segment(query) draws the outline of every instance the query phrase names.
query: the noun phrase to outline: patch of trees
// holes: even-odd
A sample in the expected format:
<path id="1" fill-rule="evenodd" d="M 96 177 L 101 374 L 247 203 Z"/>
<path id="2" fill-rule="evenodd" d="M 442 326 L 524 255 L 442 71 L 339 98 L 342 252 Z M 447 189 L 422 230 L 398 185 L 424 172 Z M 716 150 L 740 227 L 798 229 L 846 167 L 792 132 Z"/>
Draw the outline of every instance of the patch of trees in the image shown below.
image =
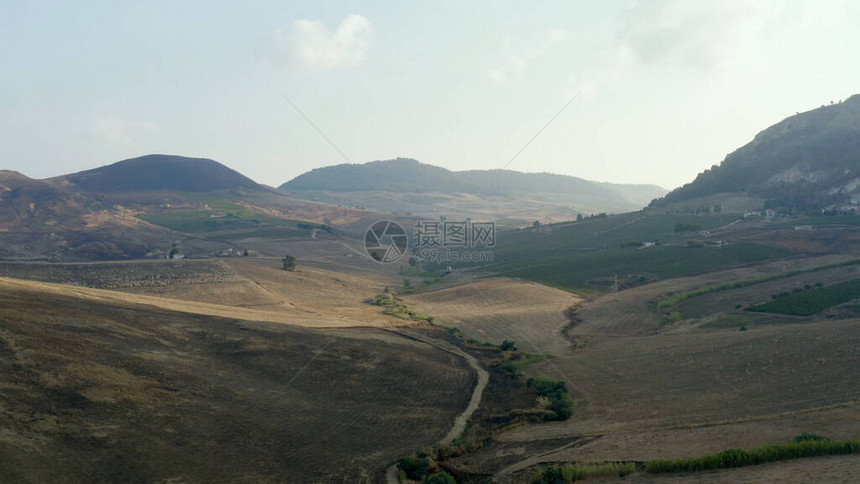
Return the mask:
<path id="1" fill-rule="evenodd" d="M 544 415 L 543 420 L 548 421 L 560 421 L 569 419 L 572 415 L 573 405 L 569 396 L 569 392 L 564 382 L 548 378 L 529 378 L 526 383 L 528 387 L 532 389 L 536 396 L 546 398 L 548 412 Z"/>
<path id="2" fill-rule="evenodd" d="M 457 484 L 453 476 L 447 472 L 441 470 L 436 462 L 425 450 L 420 450 L 415 453 L 398 459 L 397 463 L 397 467 L 401 476 L 401 481 L 405 478 L 413 481 L 417 481 L 423 484 Z"/>

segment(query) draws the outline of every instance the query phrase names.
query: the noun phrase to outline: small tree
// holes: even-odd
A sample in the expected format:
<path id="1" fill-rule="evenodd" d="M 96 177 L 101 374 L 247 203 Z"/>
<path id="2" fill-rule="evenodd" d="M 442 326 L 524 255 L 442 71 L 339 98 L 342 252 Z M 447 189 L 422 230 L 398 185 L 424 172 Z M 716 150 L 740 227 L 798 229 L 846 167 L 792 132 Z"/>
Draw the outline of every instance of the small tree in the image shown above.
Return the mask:
<path id="1" fill-rule="evenodd" d="M 456 484 L 456 480 L 449 473 L 442 471 L 428 476 L 423 480 L 423 484 Z"/>
<path id="2" fill-rule="evenodd" d="M 290 255 L 286 255 L 282 260 L 283 265 L 283 269 L 287 271 L 294 271 L 296 267 L 296 258 Z"/>

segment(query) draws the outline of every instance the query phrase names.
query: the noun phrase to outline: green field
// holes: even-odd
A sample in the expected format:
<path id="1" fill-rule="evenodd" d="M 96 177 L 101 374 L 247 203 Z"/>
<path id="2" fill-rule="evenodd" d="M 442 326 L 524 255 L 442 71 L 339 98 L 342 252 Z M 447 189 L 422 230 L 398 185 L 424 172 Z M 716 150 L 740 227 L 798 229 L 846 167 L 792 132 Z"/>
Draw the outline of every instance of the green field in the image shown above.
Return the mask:
<path id="1" fill-rule="evenodd" d="M 495 261 L 480 268 L 503 275 L 531 280 L 567 290 L 592 291 L 610 287 L 609 280 L 615 276 L 633 283 L 641 278 L 641 283 L 654 278 L 667 278 L 702 273 L 792 255 L 788 250 L 747 243 L 741 243 L 719 246 L 714 244 L 721 239 L 706 232 L 732 223 L 738 218 L 732 215 L 712 214 L 697 215 L 687 214 L 673 214 L 646 210 L 547 226 L 541 231 L 528 229 L 511 231 L 499 231 L 493 252 Z M 655 243 L 652 247 L 633 248 L 641 243 Z M 475 267 L 475 264 L 461 263 L 461 267 Z M 679 225 L 686 230 L 677 231 Z"/>
<path id="2" fill-rule="evenodd" d="M 565 255 L 558 252 L 536 254 L 531 263 L 518 260 L 505 260 L 497 255 L 495 264 L 489 267 L 504 275 L 532 280 L 564 289 L 572 290 L 594 285 L 594 280 L 611 278 L 616 274 L 622 277 L 640 274 L 666 278 L 702 273 L 789 255 L 787 250 L 752 244 L 734 244 L 721 247 L 700 247 L 666 246 L 643 249 L 614 249 L 602 251 L 573 253 Z"/>
<path id="3" fill-rule="evenodd" d="M 860 279 L 848 281 L 779 298 L 773 301 L 745 309 L 748 311 L 777 313 L 782 314 L 808 316 L 824 310 L 828 308 L 860 298 Z"/>
<path id="4" fill-rule="evenodd" d="M 307 233 L 295 228 L 299 221 L 282 218 L 251 210 L 234 202 L 220 194 L 196 194 L 183 193 L 182 197 L 189 201 L 197 203 L 201 208 L 197 209 L 178 209 L 137 215 L 141 220 L 179 232 L 202 233 L 228 231 L 243 231 L 243 237 L 253 236 L 253 231 L 265 224 L 273 228 L 285 229 L 290 228 L 297 230 L 297 234 Z M 295 235 L 291 232 L 278 235 Z"/>
<path id="5" fill-rule="evenodd" d="M 860 264 L 860 259 L 855 259 L 849 261 L 784 272 L 768 276 L 726 283 L 715 284 L 671 295 L 658 303 L 658 309 L 665 311 L 669 310 L 680 302 L 692 297 L 700 296 L 726 290 L 742 288 L 775 280 L 784 279 L 803 274 L 821 271 L 834 268 L 853 265 Z"/>

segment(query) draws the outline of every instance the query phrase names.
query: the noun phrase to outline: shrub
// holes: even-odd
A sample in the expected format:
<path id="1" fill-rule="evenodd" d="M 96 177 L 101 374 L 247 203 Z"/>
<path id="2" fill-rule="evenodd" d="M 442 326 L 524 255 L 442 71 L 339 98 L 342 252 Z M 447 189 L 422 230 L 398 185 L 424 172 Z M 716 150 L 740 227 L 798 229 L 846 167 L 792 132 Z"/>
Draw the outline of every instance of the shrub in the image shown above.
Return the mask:
<path id="1" fill-rule="evenodd" d="M 505 339 L 499 346 L 500 350 L 505 351 L 516 351 L 517 349 L 515 342 Z"/>
<path id="2" fill-rule="evenodd" d="M 424 478 L 423 484 L 457 484 L 455 478 L 448 473 L 443 471 L 431 475 Z"/>
<path id="3" fill-rule="evenodd" d="M 829 441 L 830 439 L 819 435 L 807 432 L 798 435 L 794 437 L 793 442 L 817 441 Z"/>
<path id="4" fill-rule="evenodd" d="M 549 399 L 549 412 L 544 416 L 544 420 L 568 420 L 572 415 L 572 402 L 570 399 L 568 390 L 564 382 L 554 380 L 547 378 L 531 378 L 527 380 L 527 386 L 533 389 L 534 393 L 539 397 L 545 397 Z"/>
<path id="5" fill-rule="evenodd" d="M 397 463 L 397 467 L 404 472 L 409 479 L 416 480 L 422 479 L 426 474 L 429 468 L 429 459 L 425 456 L 422 457 L 411 455 L 399 459 Z"/>
<path id="6" fill-rule="evenodd" d="M 545 468 L 537 474 L 532 482 L 536 484 L 553 483 L 565 484 L 585 479 L 599 477 L 624 477 L 635 472 L 635 464 L 632 462 L 624 462 L 620 463 L 610 462 L 609 463 L 591 464 L 568 464 L 552 466 Z"/>

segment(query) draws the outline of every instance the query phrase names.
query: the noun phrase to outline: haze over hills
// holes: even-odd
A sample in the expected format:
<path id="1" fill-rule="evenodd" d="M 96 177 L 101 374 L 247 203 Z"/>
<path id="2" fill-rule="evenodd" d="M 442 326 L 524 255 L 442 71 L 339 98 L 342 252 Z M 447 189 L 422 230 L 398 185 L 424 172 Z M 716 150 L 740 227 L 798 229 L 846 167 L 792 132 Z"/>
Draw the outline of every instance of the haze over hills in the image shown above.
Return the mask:
<path id="1" fill-rule="evenodd" d="M 575 218 L 577 213 L 620 212 L 640 209 L 656 196 L 663 195 L 667 191 L 654 185 L 615 184 L 590 181 L 575 177 L 545 173 L 523 173 L 510 170 L 478 170 L 452 171 L 407 158 L 398 158 L 359 164 L 344 164 L 315 169 L 283 184 L 278 188 L 291 195 L 345 205 L 356 205 L 397 212 L 408 211 L 423 215 L 432 215 L 458 212 L 468 216 L 468 209 L 473 210 L 472 214 L 494 215 L 498 218 L 552 220 Z M 537 206 L 542 204 L 545 212 L 542 218 Z"/>
<path id="2" fill-rule="evenodd" d="M 751 142 L 728 155 L 723 162 L 699 174 L 694 181 L 674 190 L 664 197 L 653 201 L 651 205 L 659 207 L 725 193 L 740 194 L 762 198 L 768 206 L 812 210 L 857 204 L 860 199 L 860 95 L 855 95 L 842 102 L 825 106 L 789 117 L 757 134 Z"/>

